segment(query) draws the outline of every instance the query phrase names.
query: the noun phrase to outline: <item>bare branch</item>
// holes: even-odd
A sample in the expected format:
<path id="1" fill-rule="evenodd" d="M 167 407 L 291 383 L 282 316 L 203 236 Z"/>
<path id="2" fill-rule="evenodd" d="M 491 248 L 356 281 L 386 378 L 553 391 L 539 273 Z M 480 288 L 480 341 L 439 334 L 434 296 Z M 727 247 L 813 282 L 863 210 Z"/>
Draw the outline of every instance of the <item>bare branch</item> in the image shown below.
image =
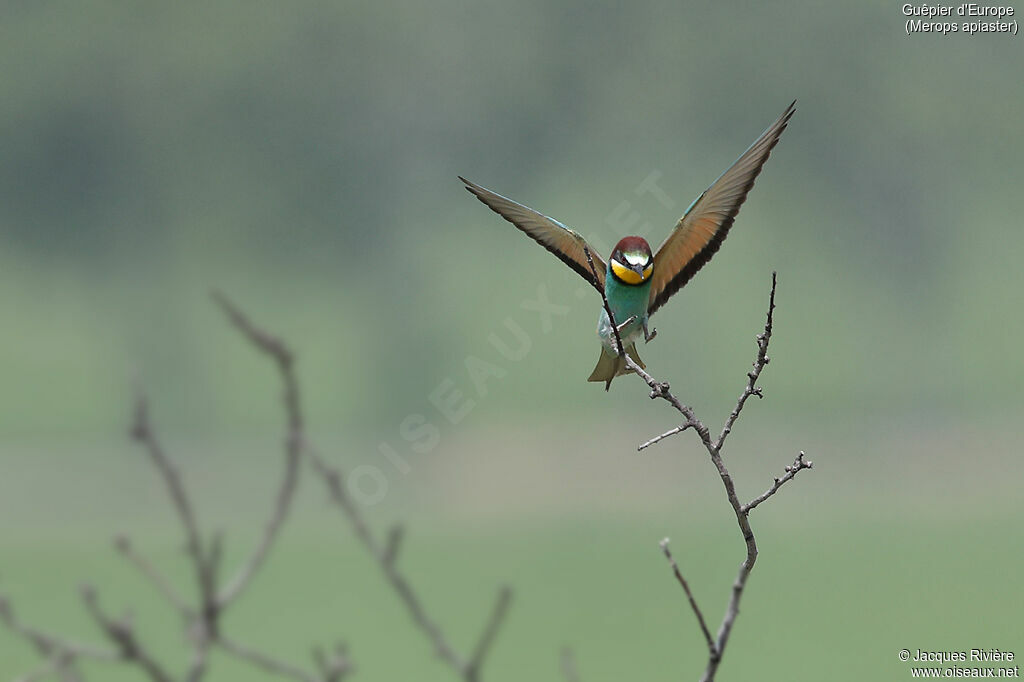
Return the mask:
<path id="1" fill-rule="evenodd" d="M 787 467 L 785 476 L 775 479 L 774 485 L 766 492 L 746 505 L 740 503 L 732 477 L 721 456 L 721 449 L 750 396 L 764 397 L 756 383 L 762 371 L 769 361 L 767 352 L 772 332 L 777 276 L 773 271 L 766 323 L 763 333 L 757 336 L 758 350 L 745 387 L 717 439 L 712 441 L 709 430 L 697 417 L 692 409 L 683 403 L 671 392 L 668 384 L 656 380 L 629 357 L 625 357 L 626 364 L 650 387 L 652 399 L 661 398 L 673 406 L 685 419 L 684 423 L 642 444 L 640 450 L 671 436 L 691 428 L 696 431 L 719 475 L 725 489 L 727 498 L 733 510 L 746 547 L 746 555 L 740 566 L 723 619 L 716 636 L 712 638 L 687 584 L 668 550 L 666 541 L 661 547 L 672 564 L 677 579 L 683 587 L 697 616 L 709 648 L 709 660 L 701 681 L 708 682 L 714 679 L 739 611 L 739 605 L 748 576 L 757 559 L 758 549 L 748 516 L 750 511 L 776 493 L 780 487 L 802 469 L 811 467 L 811 462 L 803 462 L 802 451 L 792 467 Z"/>
<path id="2" fill-rule="evenodd" d="M 698 419 L 693 409 L 681 402 L 671 391 L 668 383 L 656 380 L 627 355 L 625 359 L 626 365 L 643 380 L 651 390 L 650 396 L 651 400 L 660 398 L 666 401 L 685 417 L 686 421 L 671 433 L 667 433 L 651 440 L 656 442 L 676 433 L 680 433 L 690 428 L 694 429 L 698 434 L 707 449 L 711 449 L 713 445 L 708 428 Z"/>
<path id="3" fill-rule="evenodd" d="M 218 579 L 222 561 L 224 536 L 222 531 L 219 530 L 213 533 L 206 554 L 206 561 L 207 565 L 206 576 L 208 583 L 207 594 L 212 595 L 216 594 Z M 210 614 L 211 624 L 216 625 L 215 614 L 223 609 L 223 604 L 211 600 L 206 609 Z"/>
<path id="4" fill-rule="evenodd" d="M 132 437 L 144 446 L 163 478 L 186 534 L 186 550 L 192 564 L 199 593 L 199 606 L 190 607 L 164 577 L 146 560 L 135 553 L 126 537 L 118 538 L 115 543 L 119 551 L 136 564 L 158 589 L 190 623 L 190 637 L 193 643 L 194 655 L 186 677 L 187 682 L 200 682 L 206 672 L 206 662 L 210 641 L 218 631 L 219 609 L 215 601 L 216 575 L 220 559 L 220 539 L 215 537 L 208 552 L 204 551 L 196 517 L 179 473 L 159 442 L 149 419 L 147 398 L 140 388 L 136 398 L 134 425 L 131 431 Z"/>
<path id="5" fill-rule="evenodd" d="M 693 423 L 688 423 L 678 426 L 650 439 L 638 446 L 637 450 L 641 451 L 654 444 L 664 439 L 686 430 L 686 429 L 695 427 Z"/>
<path id="6" fill-rule="evenodd" d="M 287 430 L 284 448 L 285 458 L 284 473 L 270 517 L 265 525 L 262 538 L 248 559 L 216 598 L 216 608 L 223 609 L 242 593 L 262 566 L 268 555 L 290 510 L 297 485 L 300 461 L 305 444 L 304 425 L 298 381 L 294 368 L 294 355 L 283 341 L 255 325 L 236 305 L 220 292 L 213 292 L 212 297 L 234 327 L 254 346 L 272 359 L 278 371 L 283 387 L 282 401 L 286 416 Z M 215 631 L 212 635 L 221 648 L 270 672 L 304 681 L 321 682 L 321 678 L 314 676 L 291 664 L 277 660 L 259 651 L 251 649 Z M 339 645 L 332 657 L 315 656 L 322 673 L 322 682 L 338 682 L 353 669 L 343 646 Z M 211 550 L 211 575 L 215 572 L 221 545 L 218 535 Z M 198 659 L 195 665 L 200 666 L 205 662 Z"/>
<path id="7" fill-rule="evenodd" d="M 306 672 L 299 668 L 271 657 L 258 650 L 247 647 L 221 634 L 217 641 L 223 650 L 242 660 L 246 661 L 268 672 L 298 680 L 302 682 L 321 682 L 319 678 Z"/>
<path id="8" fill-rule="evenodd" d="M 403 525 L 395 524 L 390 529 L 387 537 L 387 541 L 382 554 L 382 560 L 391 566 L 397 559 L 404 533 Z"/>
<path id="9" fill-rule="evenodd" d="M 344 484 L 342 474 L 312 448 L 307 445 L 306 452 L 314 470 L 325 482 L 331 499 L 350 523 L 356 536 L 375 560 L 387 580 L 404 605 L 413 622 L 431 643 L 436 655 L 452 668 L 465 682 L 475 682 L 478 678 L 478 669 L 482 660 L 464 660 L 450 643 L 438 624 L 428 615 L 419 597 L 405 578 L 396 568 L 395 557 L 399 535 L 392 529 L 388 543 L 382 546 L 374 536 L 361 511 L 351 498 Z M 511 594 L 504 596 L 507 589 L 500 595 L 494 611 L 477 647 L 481 657 L 485 654 L 498 627 L 505 614 Z"/>
<path id="10" fill-rule="evenodd" d="M 199 682 L 206 673 L 208 656 L 210 647 L 211 637 L 202 619 L 198 619 L 194 621 L 193 628 L 198 631 L 192 633 L 194 652 L 193 657 L 185 677 L 186 682 Z"/>
<path id="11" fill-rule="evenodd" d="M 244 313 L 222 294 L 215 292 L 213 297 L 235 327 L 255 346 L 275 360 L 284 385 L 284 403 L 288 419 L 289 436 L 286 445 L 286 474 L 271 521 L 267 525 L 263 541 L 247 564 L 227 588 L 222 591 L 219 603 L 226 604 L 245 586 L 264 558 L 290 505 L 298 458 L 305 449 L 313 468 L 326 482 L 330 496 L 348 520 L 356 536 L 377 562 L 392 588 L 403 602 L 413 621 L 432 643 L 435 653 L 468 682 L 475 682 L 482 659 L 505 613 L 508 597 L 501 598 L 478 646 L 479 659 L 463 660 L 447 640 L 439 626 L 430 618 L 417 595 L 403 575 L 396 569 L 395 564 L 402 537 L 401 527 L 393 527 L 383 545 L 376 539 L 360 510 L 350 497 L 344 485 L 341 473 L 329 465 L 305 440 L 299 400 L 298 386 L 293 367 L 293 356 L 281 340 L 252 323 Z"/>
<path id="12" fill-rule="evenodd" d="M 252 579 L 266 558 L 289 511 L 297 484 L 299 463 L 303 445 L 303 425 L 298 384 L 294 369 L 294 359 L 292 353 L 282 341 L 257 327 L 221 292 L 212 292 L 212 298 L 218 304 L 234 327 L 256 347 L 274 360 L 284 386 L 283 400 L 287 418 L 287 435 L 285 445 L 285 470 L 272 513 L 264 528 L 263 537 L 248 560 L 217 597 L 216 602 L 222 608 L 239 596 Z"/>
<path id="13" fill-rule="evenodd" d="M 327 463 L 322 457 L 310 449 L 306 449 L 315 471 L 321 475 L 326 483 L 332 500 L 339 508 L 352 526 L 356 536 L 360 540 L 377 563 L 388 581 L 405 606 L 415 624 L 431 642 L 436 654 L 463 677 L 467 666 L 448 641 L 439 627 L 427 614 L 420 600 L 406 580 L 397 570 L 392 560 L 378 544 L 358 507 L 353 503 L 342 481 L 341 474 Z"/>
<path id="14" fill-rule="evenodd" d="M 135 566 L 183 617 L 188 618 L 194 617 L 194 610 L 190 607 L 165 576 L 146 558 L 136 552 L 130 539 L 125 535 L 120 535 L 115 538 L 115 546 L 119 553 Z"/>
<path id="15" fill-rule="evenodd" d="M 0 621 L 15 634 L 27 640 L 45 657 L 55 664 L 55 670 L 79 657 L 105 661 L 115 661 L 120 659 L 118 652 L 100 647 L 77 643 L 27 625 L 18 620 L 6 596 L 0 596 Z"/>
<path id="16" fill-rule="evenodd" d="M 386 555 L 378 550 L 376 541 L 360 510 L 351 498 L 346 488 L 343 484 L 340 472 L 329 465 L 324 458 L 308 445 L 306 451 L 315 472 L 323 478 L 327 485 L 332 501 L 338 506 L 349 521 L 356 536 L 375 558 L 385 559 Z"/>
<path id="17" fill-rule="evenodd" d="M 669 548 L 669 538 L 664 538 L 659 545 L 670 564 L 674 574 L 684 591 L 694 612 L 709 649 L 710 656 L 715 659 L 719 655 L 715 644 L 706 623 L 702 612 L 699 607 L 691 590 Z"/>
<path id="18" fill-rule="evenodd" d="M 466 669 L 466 664 L 461 657 L 448 642 L 440 627 L 427 613 L 420 599 L 404 576 L 392 569 L 385 569 L 385 574 L 395 591 L 406 606 L 414 622 L 424 633 L 433 644 L 436 654 L 462 675 Z"/>
<path id="19" fill-rule="evenodd" d="M 233 326 L 254 346 L 274 361 L 284 386 L 283 399 L 287 424 L 284 474 L 260 541 L 232 579 L 218 592 L 218 580 L 224 541 L 222 533 L 214 533 L 205 545 L 195 513 L 180 474 L 158 440 L 150 422 L 146 397 L 141 391 L 136 398 L 131 436 L 143 445 L 160 474 L 185 532 L 187 552 L 195 571 L 200 601 L 194 607 L 153 563 L 137 552 L 126 535 L 116 538 L 116 547 L 186 621 L 187 634 L 193 646 L 193 657 L 183 677 L 187 682 L 200 682 L 207 671 L 209 651 L 217 646 L 234 656 L 275 674 L 305 682 L 339 682 L 354 670 L 344 644 L 338 644 L 329 656 L 317 648 L 313 653 L 318 672 L 312 673 L 242 644 L 220 631 L 220 615 L 247 587 L 264 564 L 292 505 L 302 454 L 307 453 L 315 471 L 327 482 L 331 498 L 350 522 L 358 539 L 374 558 L 414 622 L 432 643 L 437 654 L 466 682 L 478 682 L 482 664 L 507 613 L 512 593 L 503 587 L 468 662 L 460 656 L 422 606 L 422 602 L 396 566 L 403 535 L 400 524 L 391 528 L 384 542 L 378 540 L 344 486 L 340 472 L 332 468 L 306 443 L 294 357 L 282 341 L 254 325 L 239 309 L 220 293 L 212 295 Z M 87 610 L 115 647 L 111 650 L 79 645 L 28 627 L 16 620 L 7 600 L 0 598 L 0 621 L 17 634 L 29 640 L 46 660 L 46 666 L 27 676 L 26 681 L 64 672 L 64 682 L 79 682 L 72 666 L 80 657 L 136 664 L 152 682 L 172 682 L 172 678 L 139 640 L 129 618 L 113 619 L 102 609 L 93 587 L 83 587 L 82 596 Z"/>
<path id="20" fill-rule="evenodd" d="M 121 656 L 124 660 L 136 663 L 147 675 L 154 682 L 172 682 L 172 677 L 153 658 L 139 642 L 135 635 L 134 629 L 128 617 L 118 620 L 110 618 L 100 607 L 95 590 L 90 586 L 83 586 L 81 593 L 86 609 L 108 637 L 117 647 Z"/>
<path id="21" fill-rule="evenodd" d="M 775 478 L 772 486 L 766 491 L 756 498 L 742 507 L 742 512 L 746 514 L 776 493 L 785 483 L 794 478 L 800 470 L 813 468 L 813 462 L 804 460 L 805 453 L 801 450 L 793 464 L 785 467 L 785 472 L 783 476 Z"/>
<path id="22" fill-rule="evenodd" d="M 185 531 L 186 537 L 186 549 L 194 568 L 196 579 L 204 604 L 208 602 L 211 596 L 209 589 L 210 583 L 207 564 L 203 551 L 196 517 L 179 473 L 159 442 L 150 423 L 148 411 L 148 399 L 140 389 L 136 396 L 133 425 L 131 431 L 132 438 L 143 445 L 163 479 Z"/>
<path id="23" fill-rule="evenodd" d="M 506 616 L 512 596 L 512 591 L 508 586 L 504 586 L 500 590 L 489 620 L 482 633 L 466 667 L 465 677 L 467 681 L 476 682 L 479 678 L 479 671 L 488 652 Z"/>

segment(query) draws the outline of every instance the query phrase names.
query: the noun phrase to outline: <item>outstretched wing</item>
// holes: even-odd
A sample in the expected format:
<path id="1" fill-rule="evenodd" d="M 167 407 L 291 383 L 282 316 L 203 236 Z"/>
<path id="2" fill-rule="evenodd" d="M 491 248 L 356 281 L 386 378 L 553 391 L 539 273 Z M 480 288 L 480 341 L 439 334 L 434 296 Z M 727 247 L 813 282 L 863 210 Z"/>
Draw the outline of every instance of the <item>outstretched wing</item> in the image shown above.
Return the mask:
<path id="1" fill-rule="evenodd" d="M 694 202 L 656 253 L 647 314 L 652 314 L 695 275 L 710 259 L 722 244 L 742 204 L 795 110 L 795 100 L 772 125 Z"/>
<path id="2" fill-rule="evenodd" d="M 459 176 L 468 190 L 487 206 L 546 248 L 580 275 L 599 291 L 603 291 L 607 264 L 594 249 L 578 234 L 561 223 L 534 210 L 475 184 Z M 584 246 L 588 249 L 593 260 L 594 271 L 592 271 L 585 255 Z"/>

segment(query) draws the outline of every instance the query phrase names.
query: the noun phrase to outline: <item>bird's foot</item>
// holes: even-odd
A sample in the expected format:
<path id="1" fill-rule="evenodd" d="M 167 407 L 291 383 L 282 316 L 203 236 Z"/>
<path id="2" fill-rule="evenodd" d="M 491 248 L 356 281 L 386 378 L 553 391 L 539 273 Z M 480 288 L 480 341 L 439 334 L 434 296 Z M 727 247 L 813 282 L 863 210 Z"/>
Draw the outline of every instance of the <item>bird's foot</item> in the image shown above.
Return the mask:
<path id="1" fill-rule="evenodd" d="M 643 329 L 645 337 L 645 343 L 648 343 L 652 340 L 657 336 L 657 329 L 652 329 L 649 331 L 646 323 L 643 324 Z"/>

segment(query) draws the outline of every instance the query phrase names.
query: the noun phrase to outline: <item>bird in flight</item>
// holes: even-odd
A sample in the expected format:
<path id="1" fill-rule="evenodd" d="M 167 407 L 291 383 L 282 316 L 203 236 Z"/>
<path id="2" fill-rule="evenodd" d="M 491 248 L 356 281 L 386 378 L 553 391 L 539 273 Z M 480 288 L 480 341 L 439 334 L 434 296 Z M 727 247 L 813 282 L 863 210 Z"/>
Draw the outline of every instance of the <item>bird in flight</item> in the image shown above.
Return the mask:
<path id="1" fill-rule="evenodd" d="M 763 166 L 795 111 L 795 100 L 716 181 L 693 202 L 655 254 L 644 237 L 626 236 L 617 243 L 606 263 L 579 234 L 554 219 L 460 177 L 468 190 L 487 206 L 550 251 L 606 297 L 625 352 L 641 368 L 646 367 L 637 354 L 636 342 L 642 332 L 645 343 L 654 338 L 656 331 L 648 328 L 649 318 L 705 265 L 720 247 Z M 615 331 L 606 309 L 602 308 L 597 329 L 602 346 L 600 358 L 588 381 L 605 382 L 606 391 L 614 378 L 632 371 L 618 352 Z"/>

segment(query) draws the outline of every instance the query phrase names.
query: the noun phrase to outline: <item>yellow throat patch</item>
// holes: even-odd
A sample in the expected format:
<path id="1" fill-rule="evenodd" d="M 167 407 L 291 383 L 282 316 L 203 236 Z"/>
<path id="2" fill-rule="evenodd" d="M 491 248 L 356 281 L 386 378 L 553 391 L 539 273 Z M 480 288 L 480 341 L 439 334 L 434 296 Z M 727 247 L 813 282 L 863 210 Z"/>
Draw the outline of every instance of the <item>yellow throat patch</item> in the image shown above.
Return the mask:
<path id="1" fill-rule="evenodd" d="M 617 277 L 627 284 L 636 285 L 641 283 L 650 277 L 653 269 L 653 264 L 647 266 L 644 270 L 642 274 L 638 274 L 633 270 L 622 265 L 617 261 L 613 259 L 611 263 L 612 270 Z"/>

